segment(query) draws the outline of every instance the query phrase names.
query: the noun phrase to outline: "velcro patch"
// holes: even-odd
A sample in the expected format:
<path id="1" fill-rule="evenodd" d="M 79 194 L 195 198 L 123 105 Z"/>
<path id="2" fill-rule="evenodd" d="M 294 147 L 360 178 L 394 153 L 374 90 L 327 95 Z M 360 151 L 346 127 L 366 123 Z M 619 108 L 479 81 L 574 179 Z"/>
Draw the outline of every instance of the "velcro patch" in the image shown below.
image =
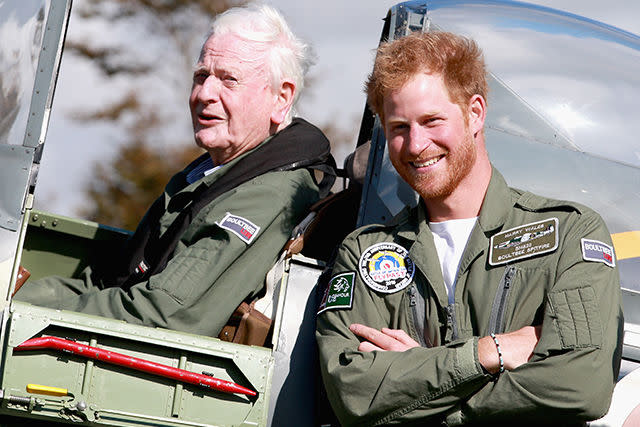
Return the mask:
<path id="1" fill-rule="evenodd" d="M 260 227 L 254 224 L 248 220 L 239 216 L 227 212 L 225 216 L 221 221 L 216 223 L 218 226 L 231 232 L 238 236 L 241 240 L 248 244 L 250 244 L 258 234 Z"/>
<path id="2" fill-rule="evenodd" d="M 355 275 L 355 272 L 342 273 L 333 277 L 325 290 L 323 298 L 318 310 L 318 314 L 330 309 L 351 309 L 353 301 L 353 291 Z"/>
<path id="3" fill-rule="evenodd" d="M 527 224 L 507 230 L 492 236 L 490 244 L 490 249 L 489 264 L 494 266 L 554 251 L 558 248 L 558 218 L 550 218 L 545 220 Z"/>
<path id="4" fill-rule="evenodd" d="M 585 261 L 591 261 L 604 263 L 610 267 L 615 267 L 615 255 L 613 247 L 599 241 L 582 238 L 581 243 L 582 254 Z"/>

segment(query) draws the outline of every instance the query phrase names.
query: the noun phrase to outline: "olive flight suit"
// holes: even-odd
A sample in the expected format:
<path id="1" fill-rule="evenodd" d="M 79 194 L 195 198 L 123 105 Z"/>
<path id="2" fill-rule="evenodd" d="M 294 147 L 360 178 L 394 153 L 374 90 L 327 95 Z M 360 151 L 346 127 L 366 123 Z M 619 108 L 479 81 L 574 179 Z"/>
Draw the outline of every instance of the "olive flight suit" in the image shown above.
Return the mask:
<path id="1" fill-rule="evenodd" d="M 622 342 L 622 316 L 618 273 L 609 232 L 598 214 L 577 203 L 549 199 L 510 188 L 495 168 L 477 221 L 461 258 L 457 276 L 454 304 L 449 305 L 438 257 L 423 203 L 400 214 L 390 225 L 366 226 L 354 232 L 342 242 L 317 318 L 317 335 L 323 379 L 333 408 L 343 425 L 376 425 L 398 423 L 426 425 L 435 420 L 449 425 L 511 422 L 550 425 L 581 423 L 605 415 L 618 374 Z M 529 362 L 493 377 L 480 365 L 476 349 L 479 337 L 516 330 L 529 325 L 542 325 L 540 339 Z M 348 329 L 353 322 L 379 329 L 384 327 L 404 330 L 422 345 L 404 352 L 382 351 L 362 352 L 357 349 L 361 340 Z"/>
<path id="2" fill-rule="evenodd" d="M 319 199 L 319 188 L 310 171 L 304 167 L 300 169 L 268 172 L 253 178 L 223 193 L 197 213 L 186 229 L 180 236 L 174 251 L 166 266 L 162 271 L 126 288 L 104 285 L 93 280 L 91 267 L 85 268 L 80 278 L 48 277 L 27 283 L 15 294 L 15 299 L 53 308 L 69 310 L 123 320 L 135 324 L 159 327 L 209 336 L 217 336 L 238 305 L 248 297 L 256 296 L 263 289 L 266 274 L 276 261 L 292 230 L 306 215 L 309 207 Z M 184 177 L 194 165 L 173 177 L 161 198 L 163 208 L 159 219 L 160 233 L 165 233 L 182 211 L 171 207 L 174 199 L 185 198 L 203 184 L 211 187 L 234 166 L 260 147 L 258 146 L 191 184 L 185 185 Z M 295 119 L 290 131 L 277 134 L 288 144 L 302 148 L 326 144 L 328 153 L 329 143 L 319 129 L 299 119 Z M 301 134 L 305 135 L 304 140 L 296 137 Z"/>

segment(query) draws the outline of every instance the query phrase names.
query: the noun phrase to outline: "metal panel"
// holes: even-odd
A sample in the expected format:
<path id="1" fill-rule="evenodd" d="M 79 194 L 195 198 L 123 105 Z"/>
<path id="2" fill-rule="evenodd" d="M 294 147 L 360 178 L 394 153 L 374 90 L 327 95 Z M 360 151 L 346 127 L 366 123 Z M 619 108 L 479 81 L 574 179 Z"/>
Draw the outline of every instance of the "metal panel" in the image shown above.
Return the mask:
<path id="1" fill-rule="evenodd" d="M 122 321 L 39 307 L 13 301 L 7 333 L 2 382 L 3 399 L 0 413 L 23 417 L 44 417 L 51 422 L 70 421 L 86 425 L 151 425 L 158 426 L 265 425 L 273 363 L 270 349 L 233 344 L 210 338 L 161 329 L 132 325 Z M 74 340 L 80 343 L 198 373 L 206 372 L 217 378 L 237 383 L 257 391 L 256 397 L 224 393 L 97 361 L 92 361 L 78 356 L 44 350 L 14 352 L 15 346 L 35 335 L 47 335 Z M 68 389 L 67 395 L 51 396 L 27 392 L 26 385 L 32 383 Z"/>
<path id="2" fill-rule="evenodd" d="M 19 226 L 21 218 L 23 201 L 27 190 L 26 186 L 31 168 L 34 154 L 34 148 L 0 144 L 0 227 L 13 231 L 17 230 Z"/>
<path id="3" fill-rule="evenodd" d="M 34 147 L 44 143 L 49 120 L 50 112 L 56 85 L 63 46 L 67 28 L 71 5 L 71 0 L 58 0 L 51 2 L 39 57 L 27 126 L 27 131 L 25 135 L 23 146 Z"/>
<path id="4" fill-rule="evenodd" d="M 281 294 L 275 328 L 279 330 L 273 353 L 275 363 L 272 383 L 268 425 L 281 427 L 292 426 L 309 426 L 314 425 L 316 386 L 317 359 L 315 337 L 315 318 L 317 310 L 316 291 L 316 284 L 324 265 L 319 261 L 296 255 L 286 263 L 286 271 L 282 281 Z"/>

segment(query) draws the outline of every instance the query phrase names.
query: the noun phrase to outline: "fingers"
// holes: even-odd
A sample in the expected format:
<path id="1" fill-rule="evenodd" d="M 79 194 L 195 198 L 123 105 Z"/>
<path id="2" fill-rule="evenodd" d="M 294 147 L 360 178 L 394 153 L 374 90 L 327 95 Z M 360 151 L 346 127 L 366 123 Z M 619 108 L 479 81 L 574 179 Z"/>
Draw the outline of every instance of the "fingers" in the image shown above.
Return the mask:
<path id="1" fill-rule="evenodd" d="M 352 324 L 349 329 L 356 335 L 365 339 L 359 346 L 359 351 L 373 351 L 378 350 L 403 351 L 420 345 L 414 340 L 404 331 L 384 328 L 380 331 L 376 329 L 360 324 Z"/>
<path id="2" fill-rule="evenodd" d="M 378 347 L 371 343 L 367 341 L 364 341 L 359 344 L 358 349 L 359 351 L 363 352 L 382 351 L 386 351 L 379 347 Z"/>
<path id="3" fill-rule="evenodd" d="M 383 333 L 394 338 L 403 344 L 411 348 L 414 347 L 420 346 L 420 344 L 412 338 L 403 330 L 399 329 L 394 329 L 384 328 L 380 331 Z"/>
<path id="4" fill-rule="evenodd" d="M 391 346 L 393 346 L 395 339 L 386 335 L 380 331 L 376 329 L 363 325 L 359 324 L 352 324 L 349 329 L 355 334 L 363 338 L 367 341 L 381 349 L 389 350 Z"/>

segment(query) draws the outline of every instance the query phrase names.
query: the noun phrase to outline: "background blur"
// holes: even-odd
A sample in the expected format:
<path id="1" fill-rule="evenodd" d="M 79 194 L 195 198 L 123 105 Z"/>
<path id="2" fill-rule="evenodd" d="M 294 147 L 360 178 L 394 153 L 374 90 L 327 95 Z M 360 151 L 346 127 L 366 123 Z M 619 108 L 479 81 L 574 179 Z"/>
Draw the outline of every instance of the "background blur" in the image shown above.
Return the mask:
<path id="1" fill-rule="evenodd" d="M 169 178 L 197 155 L 193 141 L 187 101 L 191 83 L 191 72 L 213 14 L 239 2 L 230 0 L 76 0 L 74 3 L 36 193 L 36 208 L 71 216 L 78 216 L 121 227 L 132 228 Z M 371 66 L 387 10 L 397 2 L 382 0 L 326 0 L 319 2 L 288 0 L 266 1 L 281 10 L 297 34 L 313 46 L 317 62 L 309 74 L 308 83 L 297 109 L 300 115 L 323 129 L 334 145 L 334 154 L 340 165 L 345 155 L 354 147 L 365 100 L 363 85 Z M 640 35 L 640 2 L 581 0 L 539 0 L 532 3 L 575 13 Z"/>

